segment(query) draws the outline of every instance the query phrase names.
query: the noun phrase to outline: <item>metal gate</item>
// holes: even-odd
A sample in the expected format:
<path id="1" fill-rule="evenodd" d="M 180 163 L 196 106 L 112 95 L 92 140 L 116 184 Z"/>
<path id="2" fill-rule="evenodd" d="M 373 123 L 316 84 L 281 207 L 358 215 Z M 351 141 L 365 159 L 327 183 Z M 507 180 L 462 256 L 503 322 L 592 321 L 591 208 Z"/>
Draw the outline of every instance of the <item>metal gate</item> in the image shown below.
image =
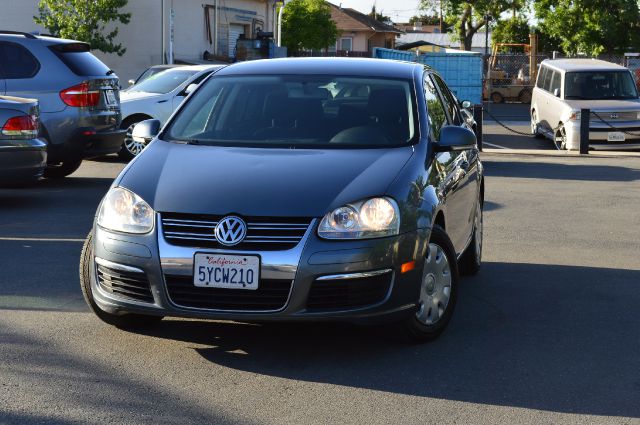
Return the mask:
<path id="1" fill-rule="evenodd" d="M 244 25 L 234 24 L 229 24 L 229 34 L 228 38 L 229 46 L 229 57 L 235 58 L 236 54 L 236 47 L 237 41 L 241 35 L 245 33 L 245 29 Z"/>

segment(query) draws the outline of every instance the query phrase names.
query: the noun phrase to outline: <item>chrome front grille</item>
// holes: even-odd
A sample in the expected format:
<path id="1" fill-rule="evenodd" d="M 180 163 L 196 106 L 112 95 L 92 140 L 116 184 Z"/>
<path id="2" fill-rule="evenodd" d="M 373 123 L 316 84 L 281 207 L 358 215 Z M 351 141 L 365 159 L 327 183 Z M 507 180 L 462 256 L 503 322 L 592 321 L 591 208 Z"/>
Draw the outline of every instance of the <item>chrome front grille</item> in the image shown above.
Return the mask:
<path id="1" fill-rule="evenodd" d="M 590 115 L 592 121 L 597 122 L 602 122 L 601 119 L 607 122 L 634 121 L 638 121 L 638 111 L 612 112 L 604 112 L 592 111 Z"/>
<path id="2" fill-rule="evenodd" d="M 240 243 L 231 247 L 219 244 L 215 236 L 215 229 L 218 223 L 224 216 L 193 214 L 161 213 L 163 235 L 166 241 L 173 245 L 194 247 L 215 248 L 229 250 L 286 250 L 294 247 L 302 240 L 313 219 L 307 218 L 259 217 L 242 217 L 247 225 L 247 233 L 245 239 Z"/>

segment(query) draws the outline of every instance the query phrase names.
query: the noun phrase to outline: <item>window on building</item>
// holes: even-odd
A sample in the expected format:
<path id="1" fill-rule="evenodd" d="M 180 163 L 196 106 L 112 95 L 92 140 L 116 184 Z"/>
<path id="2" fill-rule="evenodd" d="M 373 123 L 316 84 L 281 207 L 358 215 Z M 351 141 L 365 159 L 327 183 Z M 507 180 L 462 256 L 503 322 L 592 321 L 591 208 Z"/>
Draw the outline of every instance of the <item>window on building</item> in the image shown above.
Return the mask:
<path id="1" fill-rule="evenodd" d="M 351 51 L 354 49 L 352 48 L 353 42 L 353 38 L 350 37 L 340 38 L 340 48 L 339 50 L 347 51 Z"/>

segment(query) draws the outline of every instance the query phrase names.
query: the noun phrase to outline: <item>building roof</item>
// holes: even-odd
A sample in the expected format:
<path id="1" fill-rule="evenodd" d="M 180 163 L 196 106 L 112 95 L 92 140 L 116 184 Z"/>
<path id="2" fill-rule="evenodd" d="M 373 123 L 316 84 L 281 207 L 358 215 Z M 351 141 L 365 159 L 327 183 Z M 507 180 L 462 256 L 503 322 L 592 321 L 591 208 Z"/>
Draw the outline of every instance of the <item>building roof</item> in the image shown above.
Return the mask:
<path id="1" fill-rule="evenodd" d="M 327 3 L 331 9 L 332 20 L 334 21 L 338 29 L 344 31 L 370 31 L 388 33 L 402 34 L 402 31 L 390 25 L 385 24 L 369 16 L 350 8 L 342 8 L 331 3 Z"/>
<path id="2" fill-rule="evenodd" d="M 445 47 L 460 48 L 461 42 L 452 40 L 452 34 L 448 33 L 408 33 L 400 35 L 396 41 L 397 46 L 409 43 L 414 43 L 420 41 L 424 41 Z M 472 39 L 472 48 L 485 48 L 485 33 L 475 33 Z M 491 47 L 491 39 L 489 36 L 489 47 Z"/>

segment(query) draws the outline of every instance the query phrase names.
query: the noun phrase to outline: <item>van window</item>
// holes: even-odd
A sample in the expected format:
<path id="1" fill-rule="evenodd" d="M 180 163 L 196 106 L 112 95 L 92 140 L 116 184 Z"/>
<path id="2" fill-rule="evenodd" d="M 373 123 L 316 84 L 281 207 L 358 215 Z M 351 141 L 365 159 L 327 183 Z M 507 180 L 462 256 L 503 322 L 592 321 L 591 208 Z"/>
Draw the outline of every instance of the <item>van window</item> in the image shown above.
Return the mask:
<path id="1" fill-rule="evenodd" d="M 550 92 L 551 86 L 551 82 L 554 72 L 553 70 L 549 69 L 548 69 L 544 76 L 544 80 L 542 86 L 543 89 L 549 92 Z"/>
<path id="2" fill-rule="evenodd" d="M 545 77 L 546 73 L 548 72 L 548 68 L 541 66 L 540 69 L 538 77 L 536 86 L 539 88 L 543 88 L 543 84 Z"/>
<path id="3" fill-rule="evenodd" d="M 637 99 L 638 95 L 632 75 L 627 70 L 622 71 L 598 71 L 568 72 L 565 76 L 565 99 L 584 99 L 588 100 L 611 99 Z"/>
<path id="4" fill-rule="evenodd" d="M 549 91 L 553 94 L 557 88 L 560 92 L 561 84 L 561 75 L 558 71 L 553 71 L 552 74 L 553 74 L 550 85 L 550 89 Z"/>

